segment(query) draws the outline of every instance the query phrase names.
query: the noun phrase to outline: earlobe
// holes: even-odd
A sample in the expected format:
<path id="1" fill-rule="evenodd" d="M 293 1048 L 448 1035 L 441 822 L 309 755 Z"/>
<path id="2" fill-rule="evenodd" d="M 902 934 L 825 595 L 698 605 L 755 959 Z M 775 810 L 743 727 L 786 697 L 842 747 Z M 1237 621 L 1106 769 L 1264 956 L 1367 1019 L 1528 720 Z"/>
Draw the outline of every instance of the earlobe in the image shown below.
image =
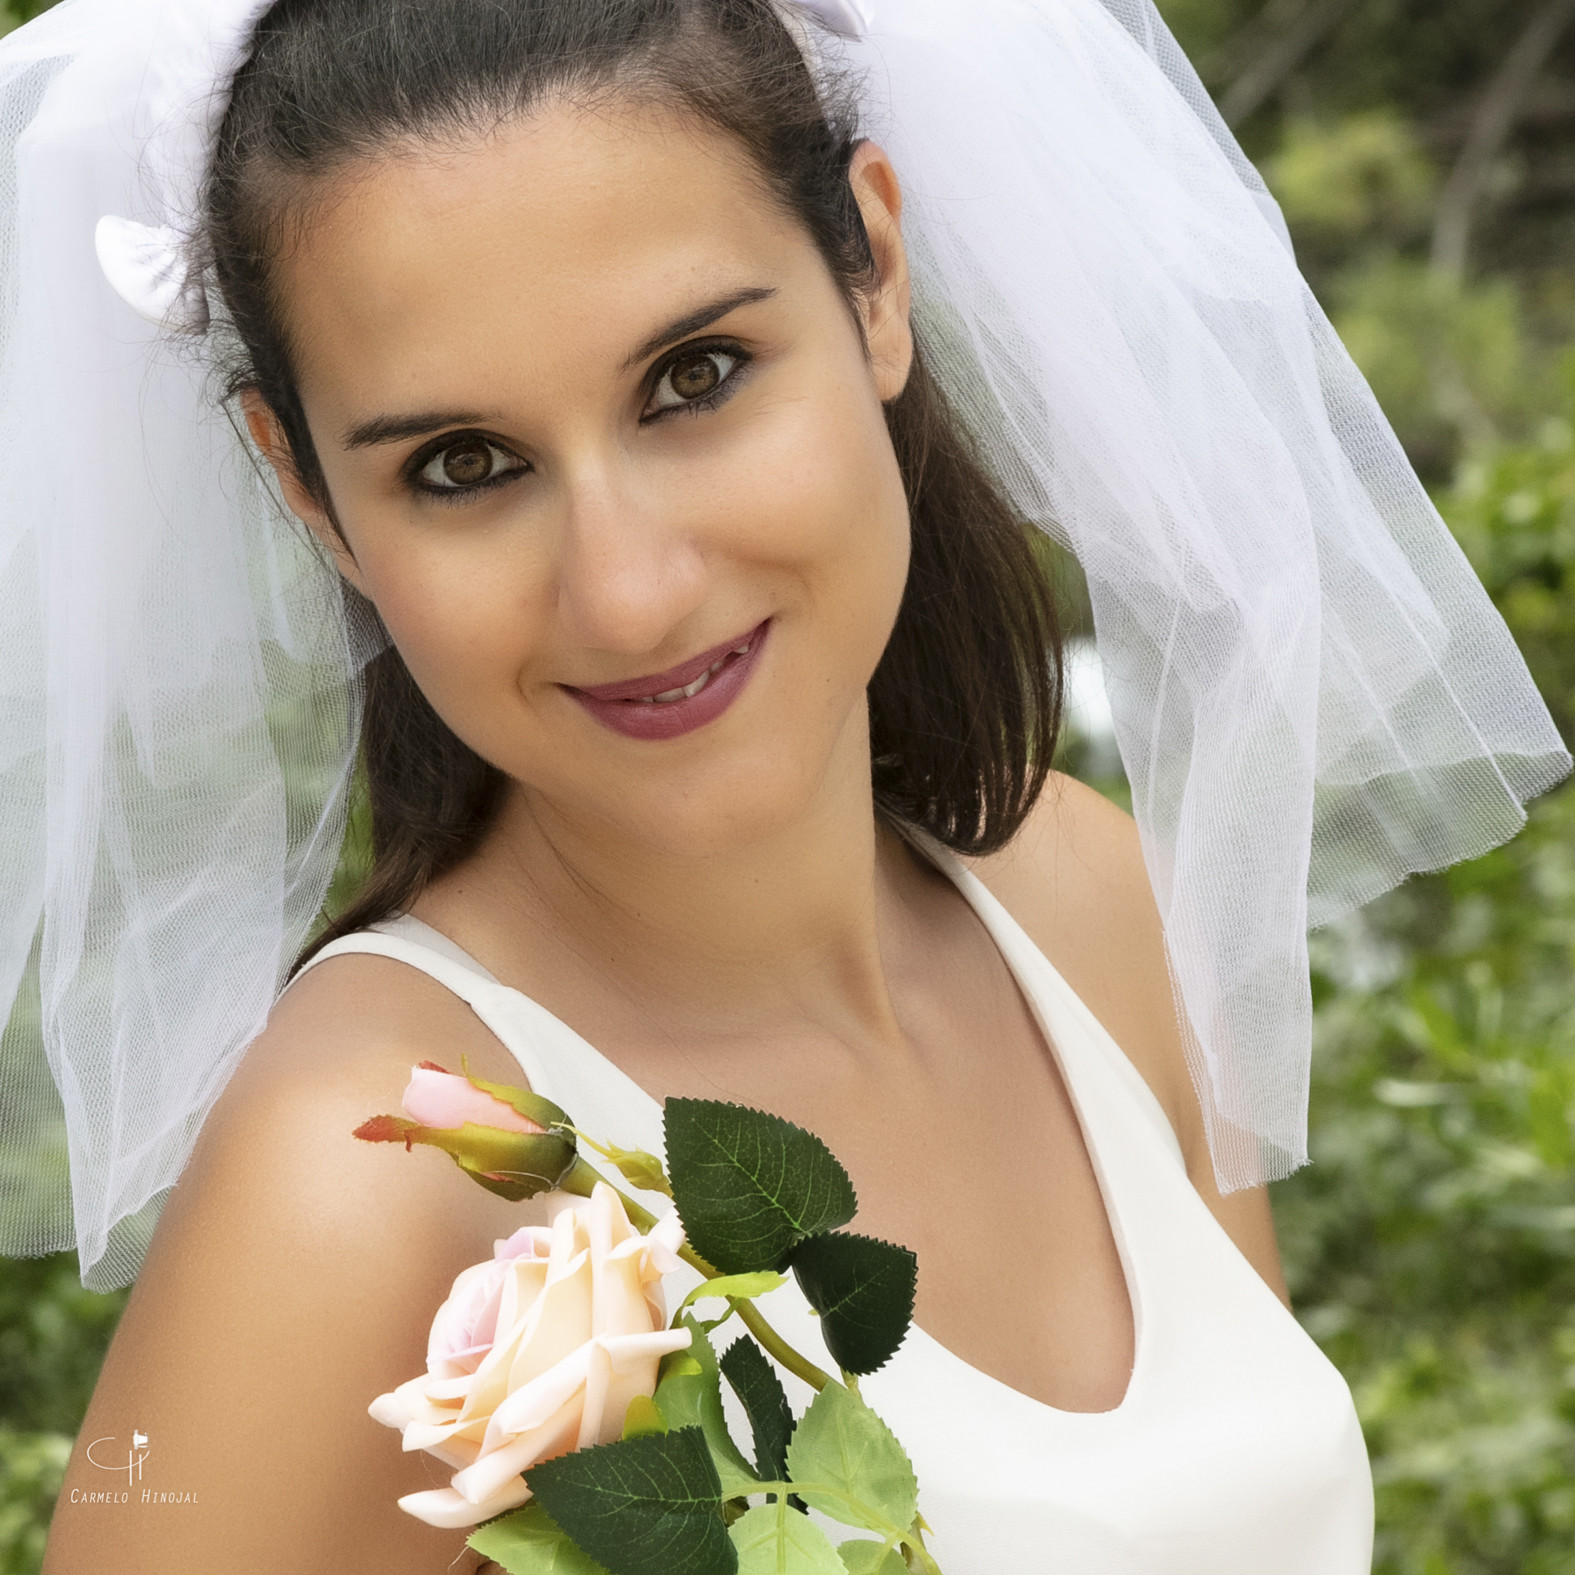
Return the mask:
<path id="1" fill-rule="evenodd" d="M 358 589 L 362 589 L 358 565 L 331 518 L 301 480 L 278 417 L 255 388 L 242 390 L 240 400 L 245 421 L 252 440 L 274 473 L 286 505 L 332 555 L 341 574 Z"/>
<path id="2" fill-rule="evenodd" d="M 902 392 L 911 369 L 913 344 L 910 320 L 911 283 L 901 230 L 902 192 L 896 173 L 881 147 L 867 140 L 856 149 L 849 167 L 849 181 L 860 209 L 880 283 L 862 303 L 867 346 L 880 400 L 886 404 Z"/>

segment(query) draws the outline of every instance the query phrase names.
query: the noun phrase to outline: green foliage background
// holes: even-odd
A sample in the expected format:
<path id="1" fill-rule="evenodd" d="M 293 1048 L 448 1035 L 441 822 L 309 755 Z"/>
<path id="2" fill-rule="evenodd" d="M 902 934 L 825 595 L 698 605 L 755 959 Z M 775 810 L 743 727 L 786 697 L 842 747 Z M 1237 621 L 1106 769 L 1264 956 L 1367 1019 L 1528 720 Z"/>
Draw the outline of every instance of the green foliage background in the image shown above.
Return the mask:
<path id="1" fill-rule="evenodd" d="M 1414 881 L 1313 942 L 1318 1004 L 1311 1167 L 1276 1187 L 1276 1210 L 1300 1317 L 1350 1379 L 1366 1429 L 1379 1493 L 1378 1569 L 1385 1575 L 1553 1575 L 1575 1568 L 1575 788 L 1539 801 L 1519 839 L 1473 864 Z M 1522 646 L 1567 738 L 1575 724 L 1575 22 L 1555 0 L 1161 0 L 1165 12 L 1284 205 L 1304 266 Z M 36 1571 L 52 1497 L 123 1298 L 83 1292 L 69 1257 L 0 1264 L 0 1575 Z"/>

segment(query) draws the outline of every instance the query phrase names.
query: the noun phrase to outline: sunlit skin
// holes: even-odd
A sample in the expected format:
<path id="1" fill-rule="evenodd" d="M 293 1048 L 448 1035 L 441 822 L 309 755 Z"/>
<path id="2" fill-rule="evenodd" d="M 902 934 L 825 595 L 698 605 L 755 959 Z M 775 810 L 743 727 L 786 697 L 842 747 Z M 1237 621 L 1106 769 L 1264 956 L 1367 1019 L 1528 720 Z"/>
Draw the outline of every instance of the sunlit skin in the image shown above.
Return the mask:
<path id="1" fill-rule="evenodd" d="M 1136 1337 L 1123 1271 L 1079 1126 L 1055 1062 L 993 944 L 952 886 L 879 825 L 872 806 L 865 689 L 898 610 L 908 559 L 907 507 L 881 411 L 910 373 L 909 300 L 898 179 L 878 147 L 863 145 L 851 175 L 878 263 L 879 287 L 850 306 L 802 229 L 773 203 L 739 149 L 664 109 L 553 106 L 484 138 L 356 167 L 323 192 L 280 274 L 304 401 L 332 501 L 331 518 L 296 480 L 271 413 L 253 397 L 246 414 L 293 507 L 378 610 L 421 689 L 455 732 L 511 779 L 503 814 L 477 854 L 422 893 L 413 910 L 578 1030 L 649 1093 L 725 1097 L 775 1110 L 820 1132 L 856 1178 L 862 1229 L 912 1245 L 922 1262 L 918 1322 L 965 1360 L 1046 1404 L 1109 1410 L 1125 1393 Z M 444 1569 L 463 1542 L 401 1516 L 393 1498 L 444 1478 L 364 1416 L 367 1401 L 420 1368 L 427 1323 L 454 1275 L 531 1212 L 490 1198 L 436 1156 L 355 1145 L 347 1133 L 367 1112 L 395 1108 L 410 1062 L 429 1056 L 518 1082 L 518 1067 L 468 1009 L 419 973 L 378 957 L 326 962 L 286 997 L 226 1091 L 164 1216 L 82 1435 L 141 1426 L 202 1494 L 192 1515 L 159 1521 L 60 1516 L 47 1570 L 115 1570 Z M 1131 822 L 1089 791 L 1058 777 L 1015 845 L 976 867 L 1133 1058 L 1178 1132 L 1198 1191 L 1276 1291 L 1283 1292 L 1264 1196 L 1216 1193 L 1171 1005 L 1158 922 Z M 716 719 L 672 740 L 632 739 L 601 724 L 566 690 L 662 672 L 770 621 L 745 687 Z"/>
<path id="2" fill-rule="evenodd" d="M 787 218 L 761 203 L 742 162 L 705 155 L 674 122 L 558 116 L 488 148 L 409 167 L 358 188 L 325 216 L 287 276 L 303 394 L 342 535 L 344 572 L 373 600 L 422 689 L 461 738 L 523 786 L 521 813 L 583 870 L 586 858 L 623 869 L 731 855 L 791 826 L 835 779 L 868 779 L 862 696 L 896 614 L 907 566 L 906 505 L 879 404 L 901 388 L 909 357 L 903 293 L 895 288 L 877 306 L 869 354 L 827 271 Z M 655 673 L 772 618 L 769 648 L 746 694 L 711 728 L 656 749 L 594 723 L 561 688 Z M 403 471 L 431 445 L 417 439 L 347 448 L 342 437 L 378 418 L 456 411 L 527 465 L 479 496 L 452 499 L 413 492 Z M 719 408 L 648 414 L 662 357 L 630 354 L 667 325 L 746 291 L 772 293 L 684 337 L 732 361 Z M 668 165 L 700 158 L 715 198 L 702 215 L 674 198 Z M 589 147 L 606 169 L 586 183 L 582 163 Z"/>

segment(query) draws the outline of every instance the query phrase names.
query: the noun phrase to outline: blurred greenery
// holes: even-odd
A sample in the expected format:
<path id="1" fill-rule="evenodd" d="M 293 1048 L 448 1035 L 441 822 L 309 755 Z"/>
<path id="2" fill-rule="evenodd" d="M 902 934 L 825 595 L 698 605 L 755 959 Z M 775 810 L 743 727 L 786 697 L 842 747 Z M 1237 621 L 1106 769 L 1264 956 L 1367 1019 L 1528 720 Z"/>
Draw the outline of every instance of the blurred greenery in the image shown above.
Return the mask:
<path id="1" fill-rule="evenodd" d="M 1415 881 L 1312 940 L 1317 1017 L 1311 1166 L 1275 1188 L 1276 1209 L 1299 1316 L 1350 1378 L 1368 1437 L 1379 1497 L 1378 1571 L 1385 1575 L 1545 1575 L 1575 1571 L 1575 787 L 1537 802 L 1522 836 L 1484 859 Z M 1162 0 L 1161 6 L 1283 205 L 1305 269 L 1520 643 L 1567 739 L 1575 727 L 1575 7 L 1553 0 Z M 123 1298 L 82 1291 L 69 1256 L 4 1264 L 0 1287 L 0 1575 L 36 1570 L 48 1508 Z M 1096 754 L 1074 736 L 1065 759 L 1091 769 Z M 364 809 L 346 866 L 364 856 Z"/>
<path id="2" fill-rule="evenodd" d="M 81 1288 L 74 1253 L 4 1262 L 0 1285 L 0 1575 L 32 1575 L 41 1562 L 45 1530 L 59 1484 L 101 1362 L 127 1294 L 99 1295 Z"/>
<path id="3" fill-rule="evenodd" d="M 1275 1188 L 1277 1218 L 1299 1315 L 1353 1383 L 1373 1459 L 1379 1506 L 1378 1570 L 1402 1574 L 1575 1571 L 1575 987 L 1575 789 L 1565 787 L 1533 805 L 1527 829 L 1503 849 L 1439 875 L 1415 880 L 1312 941 L 1317 1012 L 1312 1165 Z M 1451 523 L 1522 642 L 1552 708 L 1568 730 L 1575 692 L 1575 388 L 1534 440 L 1470 461 L 1442 500 Z"/>

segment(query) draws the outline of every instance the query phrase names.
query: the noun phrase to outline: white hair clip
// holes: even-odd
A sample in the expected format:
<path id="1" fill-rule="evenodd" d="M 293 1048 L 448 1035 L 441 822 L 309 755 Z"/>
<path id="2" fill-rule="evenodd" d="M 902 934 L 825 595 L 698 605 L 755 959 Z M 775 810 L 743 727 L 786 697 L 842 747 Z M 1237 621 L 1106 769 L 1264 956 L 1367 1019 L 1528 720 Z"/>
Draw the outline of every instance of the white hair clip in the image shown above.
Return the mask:
<path id="1" fill-rule="evenodd" d="M 169 331 L 204 332 L 209 324 L 209 308 L 201 277 L 190 268 L 181 234 L 171 226 L 151 226 L 113 215 L 100 218 L 95 229 L 95 249 L 102 273 L 120 298 L 145 320 Z"/>
<path id="2" fill-rule="evenodd" d="M 136 186 L 119 199 L 151 214 L 147 223 L 111 214 L 100 217 L 93 232 L 100 270 L 120 298 L 142 318 L 168 333 L 204 333 L 209 325 L 209 306 L 202 269 L 193 267 L 187 245 L 199 222 L 201 186 L 228 98 L 228 85 L 250 48 L 253 28 L 274 0 L 129 0 L 113 17 L 118 37 L 101 40 L 103 65 L 94 56 L 94 94 L 106 94 L 118 113 L 135 104 L 139 130 L 128 128 L 139 150 Z M 51 30 L 69 25 L 59 17 L 43 29 L 31 28 L 43 50 Z"/>
<path id="3" fill-rule="evenodd" d="M 799 0 L 800 9 L 815 18 L 830 31 L 849 38 L 863 38 L 870 30 L 874 22 L 870 12 L 870 0 Z"/>

